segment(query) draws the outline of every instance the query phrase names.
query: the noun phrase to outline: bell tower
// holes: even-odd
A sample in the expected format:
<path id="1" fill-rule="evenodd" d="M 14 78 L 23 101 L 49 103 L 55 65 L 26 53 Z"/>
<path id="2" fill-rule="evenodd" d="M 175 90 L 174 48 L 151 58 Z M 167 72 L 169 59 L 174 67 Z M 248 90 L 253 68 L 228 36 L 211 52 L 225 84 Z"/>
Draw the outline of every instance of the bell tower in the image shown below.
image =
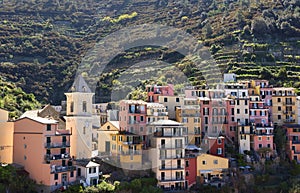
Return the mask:
<path id="1" fill-rule="evenodd" d="M 70 138 L 71 147 L 70 148 L 70 155 L 75 157 L 76 159 L 89 158 L 92 156 L 92 103 L 94 92 L 93 94 L 85 81 L 81 75 L 76 77 L 76 78 L 73 84 L 67 93 L 65 93 L 67 99 L 66 102 L 66 117 L 65 115 L 66 123 L 66 128 L 71 130 L 72 134 Z"/>

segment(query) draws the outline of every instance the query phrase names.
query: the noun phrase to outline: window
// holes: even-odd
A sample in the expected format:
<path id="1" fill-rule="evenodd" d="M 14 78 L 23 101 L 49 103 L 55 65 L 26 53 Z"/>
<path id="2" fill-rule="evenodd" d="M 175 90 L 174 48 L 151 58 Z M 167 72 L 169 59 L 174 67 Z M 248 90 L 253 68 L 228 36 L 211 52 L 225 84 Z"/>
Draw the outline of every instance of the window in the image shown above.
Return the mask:
<path id="1" fill-rule="evenodd" d="M 231 108 L 231 115 L 234 115 L 234 108 Z"/>
<path id="2" fill-rule="evenodd" d="M 92 168 L 89 168 L 89 174 L 93 173 L 92 172 Z"/>
<path id="3" fill-rule="evenodd" d="M 245 105 L 248 105 L 248 101 L 246 99 L 245 101 Z"/>
<path id="4" fill-rule="evenodd" d="M 237 100 L 237 105 L 240 105 L 239 100 Z"/>
<path id="5" fill-rule="evenodd" d="M 24 149 L 28 148 L 27 147 L 26 143 L 25 145 L 24 143 Z"/>
<path id="6" fill-rule="evenodd" d="M 143 127 L 140 127 L 140 132 L 143 132 Z"/>
<path id="7" fill-rule="evenodd" d="M 27 160 L 27 158 L 25 154 L 24 156 L 24 160 Z"/>
<path id="8" fill-rule="evenodd" d="M 268 141 L 270 141 L 270 137 L 268 135 L 267 140 Z"/>
<path id="9" fill-rule="evenodd" d="M 213 162 L 216 166 L 218 164 L 218 160 L 214 160 Z"/>
<path id="10" fill-rule="evenodd" d="M 58 174 L 56 172 L 54 175 L 54 180 L 58 180 Z"/>
<path id="11" fill-rule="evenodd" d="M 189 167 L 189 162 L 190 161 L 186 160 L 186 167 Z"/>
<path id="12" fill-rule="evenodd" d="M 281 98 L 277 98 L 277 102 L 281 102 Z"/>
<path id="13" fill-rule="evenodd" d="M 222 144 L 222 139 L 218 138 L 218 144 Z"/>
<path id="14" fill-rule="evenodd" d="M 234 122 L 234 117 L 231 117 L 231 121 Z"/>
<path id="15" fill-rule="evenodd" d="M 268 146 L 266 147 L 271 148 L 271 145 L 269 144 L 266 145 Z"/>
<path id="16" fill-rule="evenodd" d="M 165 97 L 164 100 L 164 102 L 168 102 L 168 98 Z"/>
<path id="17" fill-rule="evenodd" d="M 262 144 L 259 144 L 259 148 L 262 148 Z"/>
<path id="18" fill-rule="evenodd" d="M 245 109 L 245 114 L 248 114 L 248 109 Z"/>
<path id="19" fill-rule="evenodd" d="M 179 98 L 176 98 L 176 102 L 179 102 L 180 101 Z"/>
<path id="20" fill-rule="evenodd" d="M 204 159 L 202 162 L 202 165 L 206 165 L 206 161 Z"/>
<path id="21" fill-rule="evenodd" d="M 112 144 L 112 150 L 116 150 L 116 144 Z"/>
<path id="22" fill-rule="evenodd" d="M 262 137 L 258 137 L 258 140 L 261 141 L 262 139 Z"/>
<path id="23" fill-rule="evenodd" d="M 237 114 L 240 114 L 240 109 L 237 109 Z"/>
<path id="24" fill-rule="evenodd" d="M 70 177 L 74 177 L 74 171 L 71 171 L 70 173 Z"/>
<path id="25" fill-rule="evenodd" d="M 93 167 L 93 173 L 96 173 L 96 167 Z"/>
<path id="26" fill-rule="evenodd" d="M 47 131 L 51 131 L 51 124 L 47 124 Z"/>
<path id="27" fill-rule="evenodd" d="M 218 148 L 217 150 L 217 154 L 220 155 L 222 154 L 222 148 Z"/>
<path id="28" fill-rule="evenodd" d="M 85 112 L 87 112 L 87 102 L 85 101 L 83 101 L 82 111 Z"/>
<path id="29" fill-rule="evenodd" d="M 112 136 L 112 140 L 115 141 L 116 141 L 116 136 L 114 136 L 116 135 Z"/>
<path id="30" fill-rule="evenodd" d="M 141 116 L 140 119 L 141 122 L 145 121 L 144 120 L 144 116 Z"/>
<path id="31" fill-rule="evenodd" d="M 278 115 L 278 120 L 281 120 L 281 115 Z"/>
<path id="32" fill-rule="evenodd" d="M 120 134 L 119 139 L 119 141 L 122 141 L 122 136 Z M 133 129 L 133 128 L 132 127 L 132 129 Z"/>
<path id="33" fill-rule="evenodd" d="M 205 117 L 205 124 L 208 124 L 208 117 Z"/>
<path id="34" fill-rule="evenodd" d="M 86 127 L 83 127 L 83 134 L 86 134 Z"/>
<path id="35" fill-rule="evenodd" d="M 186 176 L 189 176 L 189 172 L 187 170 L 186 172 Z"/>
<path id="36" fill-rule="evenodd" d="M 70 112 L 74 112 L 74 102 L 71 102 L 70 107 Z"/>
<path id="37" fill-rule="evenodd" d="M 281 106 L 278 106 L 278 111 L 281 111 Z"/>

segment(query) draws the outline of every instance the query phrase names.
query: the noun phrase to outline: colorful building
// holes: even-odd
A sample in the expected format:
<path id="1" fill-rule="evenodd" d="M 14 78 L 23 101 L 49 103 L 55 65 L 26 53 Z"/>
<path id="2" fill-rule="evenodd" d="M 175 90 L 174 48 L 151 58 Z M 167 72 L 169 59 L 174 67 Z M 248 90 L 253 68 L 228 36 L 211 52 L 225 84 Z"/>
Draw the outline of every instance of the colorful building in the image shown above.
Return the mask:
<path id="1" fill-rule="evenodd" d="M 14 122 L 10 122 L 9 119 L 9 112 L 5 110 L 1 109 L 0 110 L 0 163 L 6 163 L 11 164 L 13 161 L 13 140 L 14 126 Z"/>
<path id="2" fill-rule="evenodd" d="M 254 131 L 253 140 L 253 149 L 258 152 L 260 152 L 260 149 L 265 148 L 265 149 L 267 148 L 271 151 L 269 151 L 264 154 L 268 157 L 272 155 L 274 150 L 273 133 L 274 128 L 270 125 L 265 125 L 257 124 L 255 127 Z"/>
<path id="3" fill-rule="evenodd" d="M 295 89 L 293 88 L 286 88 L 280 87 L 282 88 L 273 88 L 272 99 L 272 105 L 273 103 L 272 110 L 272 117 L 274 125 L 293 124 L 297 123 L 298 122 L 297 118 L 298 118 L 297 112 L 296 99 Z"/>
<path id="4" fill-rule="evenodd" d="M 182 96 L 159 96 L 159 103 L 164 105 L 166 107 L 168 114 L 169 119 L 175 120 L 176 118 L 176 107 L 179 107 L 183 105 L 184 103 L 184 97 Z"/>
<path id="5" fill-rule="evenodd" d="M 300 125 L 298 124 L 285 124 L 287 125 L 283 125 L 283 127 L 286 131 L 287 143 L 286 147 L 287 153 L 288 156 L 291 161 L 294 160 L 298 163 L 300 163 Z"/>
<path id="6" fill-rule="evenodd" d="M 198 103 L 197 99 L 191 98 L 185 98 L 184 101 L 184 105 L 176 108 L 176 121 L 184 124 L 185 128 L 186 126 L 188 130 L 188 137 L 186 140 L 187 144 L 192 144 L 198 146 L 202 145 L 201 144 L 201 128 L 200 109 L 200 105 L 198 105 Z"/>
<path id="7" fill-rule="evenodd" d="M 158 186 L 163 189 L 170 190 L 182 190 L 186 187 L 185 183 L 186 179 L 185 172 L 185 136 L 187 136 L 187 128 L 181 123 L 170 120 L 160 120 L 151 124 L 156 128 L 151 139 L 151 147 L 148 151 L 150 160 L 152 163 L 152 170 L 155 174 L 155 176 L 158 181 Z"/>
<path id="8" fill-rule="evenodd" d="M 165 86 L 152 85 L 148 85 L 146 86 L 147 98 L 147 102 L 153 102 L 157 103 L 159 100 L 159 96 L 174 96 L 174 86 L 171 84 L 169 84 Z"/>
<path id="9" fill-rule="evenodd" d="M 71 134 L 70 130 L 58 129 L 58 122 L 50 118 L 44 118 L 36 116 L 29 117 L 24 117 L 15 121 L 14 136 L 13 161 L 14 163 L 22 165 L 29 174 L 30 178 L 43 185 L 42 187 L 43 192 L 51 192 L 61 187 L 69 184 L 75 182 L 76 178 L 76 169 L 73 165 L 73 162 L 70 156 L 70 138 Z"/>
<path id="10" fill-rule="evenodd" d="M 186 181 L 185 182 L 186 188 L 190 188 L 192 185 L 196 184 L 197 170 L 197 156 L 192 154 L 188 155 L 186 153 L 185 162 L 185 177 Z"/>
<path id="11" fill-rule="evenodd" d="M 111 148 L 112 144 L 111 137 L 112 134 L 117 134 L 119 131 L 120 130 L 119 121 L 108 121 L 98 129 L 98 150 L 101 155 L 110 155 L 111 153 Z"/>
<path id="12" fill-rule="evenodd" d="M 127 131 L 118 131 L 120 132 L 111 134 L 111 154 L 113 158 L 115 158 L 116 163 L 120 168 L 128 170 L 141 170 L 143 166 L 142 159 L 142 148 L 143 144 L 142 137 L 138 135 L 131 133 Z"/>
<path id="13" fill-rule="evenodd" d="M 224 158 L 208 154 L 201 154 L 197 156 L 197 176 L 199 180 L 200 183 L 209 183 L 212 179 L 214 177 L 223 178 L 223 177 L 228 170 L 229 165 L 228 160 L 227 158 Z"/>

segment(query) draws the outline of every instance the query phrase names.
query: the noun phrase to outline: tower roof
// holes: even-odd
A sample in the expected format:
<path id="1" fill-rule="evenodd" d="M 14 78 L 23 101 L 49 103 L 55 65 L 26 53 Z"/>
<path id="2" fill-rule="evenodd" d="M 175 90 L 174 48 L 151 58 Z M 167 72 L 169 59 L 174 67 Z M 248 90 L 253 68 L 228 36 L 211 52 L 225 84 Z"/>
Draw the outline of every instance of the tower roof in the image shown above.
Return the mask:
<path id="1" fill-rule="evenodd" d="M 74 81 L 73 85 L 71 87 L 68 91 L 69 92 L 81 92 L 92 93 L 91 90 L 88 85 L 84 79 L 81 75 L 78 75 Z"/>

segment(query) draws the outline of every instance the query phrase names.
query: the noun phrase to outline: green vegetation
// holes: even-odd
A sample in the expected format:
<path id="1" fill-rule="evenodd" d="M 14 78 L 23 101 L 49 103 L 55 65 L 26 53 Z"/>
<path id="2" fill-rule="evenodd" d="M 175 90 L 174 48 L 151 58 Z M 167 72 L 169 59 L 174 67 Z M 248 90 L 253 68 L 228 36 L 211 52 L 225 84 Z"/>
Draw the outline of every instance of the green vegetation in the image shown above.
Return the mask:
<path id="1" fill-rule="evenodd" d="M 7 110 L 10 112 L 9 117 L 13 119 L 18 117 L 23 113 L 28 110 L 36 109 L 41 106 L 40 105 L 38 101 L 35 98 L 33 94 L 28 94 L 24 92 L 21 88 L 16 86 L 14 83 L 10 83 L 6 82 L 0 77 L 0 108 Z"/>
<path id="2" fill-rule="evenodd" d="M 18 174 L 18 172 L 15 168 L 10 165 L 6 166 L 0 166 L 0 192 L 5 192 L 24 193 L 35 193 L 36 183 L 27 177 L 28 176 Z"/>
<path id="3" fill-rule="evenodd" d="M 120 29 L 141 24 L 154 23 L 161 24 L 178 28 L 189 33 L 201 43 L 209 48 L 216 63 L 222 73 L 228 72 L 237 73 L 240 79 L 258 78 L 269 79 L 273 85 L 295 85 L 299 81 L 300 69 L 297 65 L 300 61 L 299 47 L 300 25 L 300 15 L 299 2 L 294 0 L 272 1 L 262 0 L 258 1 L 238 0 L 229 1 L 217 0 L 182 1 L 149 0 L 125 1 L 118 0 L 110 1 L 75 1 L 62 0 L 58 1 L 46 0 L 21 1 L 13 0 L 3 4 L 0 8 L 1 13 L 0 30 L 0 75 L 5 77 L 7 81 L 17 83 L 26 93 L 33 93 L 40 102 L 57 104 L 64 99 L 64 93 L 72 83 L 78 66 L 81 62 L 83 56 L 87 55 L 89 49 L 94 47 L 95 43 L 112 33 Z M 107 71 L 115 70 L 122 73 L 132 65 L 149 59 L 166 62 L 181 70 L 192 85 L 200 86 L 214 79 L 214 74 L 208 70 L 211 64 L 207 63 L 207 69 L 197 70 L 191 61 L 173 50 L 145 45 L 145 47 L 136 48 L 117 55 L 109 64 Z M 106 102 L 110 100 L 112 82 L 121 76 L 109 76 L 109 72 L 103 72 L 108 74 L 99 78 L 106 83 L 99 82 L 96 95 L 97 102 Z M 94 83 L 99 80 L 88 79 L 91 64 L 83 64 L 88 81 Z M 173 78 L 160 76 L 156 80 L 172 83 Z M 205 79 L 202 75 L 204 71 L 207 75 Z M 126 86 L 118 89 L 127 90 Z M 142 41 L 149 37 L 141 37 Z M 286 73 L 280 69 L 286 68 Z M 95 57 L 87 60 L 92 61 Z"/>

